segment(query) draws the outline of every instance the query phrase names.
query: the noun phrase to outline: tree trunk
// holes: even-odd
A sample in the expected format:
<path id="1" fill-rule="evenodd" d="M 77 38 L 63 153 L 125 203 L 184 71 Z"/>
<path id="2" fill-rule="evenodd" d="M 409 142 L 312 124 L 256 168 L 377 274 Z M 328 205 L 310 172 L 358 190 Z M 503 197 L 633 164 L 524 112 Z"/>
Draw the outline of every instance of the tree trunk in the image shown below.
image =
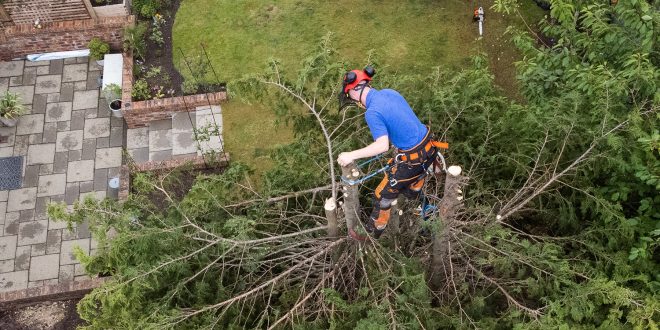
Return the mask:
<path id="1" fill-rule="evenodd" d="M 338 228 L 336 206 L 336 202 L 334 198 L 327 198 L 325 204 L 325 213 L 328 223 L 328 237 L 333 238 L 338 238 Z"/>
<path id="2" fill-rule="evenodd" d="M 439 206 L 440 226 L 440 230 L 436 231 L 433 238 L 432 249 L 431 274 L 431 283 L 434 290 L 439 290 L 448 276 L 446 272 L 449 268 L 443 261 L 451 262 L 448 249 L 450 230 L 462 205 L 463 198 L 461 189 L 466 179 L 460 175 L 462 171 L 460 166 L 452 166 L 448 168 L 445 183 L 444 194 Z"/>
<path id="3" fill-rule="evenodd" d="M 344 180 L 342 180 L 343 202 L 343 208 L 347 226 L 348 234 L 353 237 L 357 223 L 359 222 L 360 207 L 359 202 L 359 192 L 358 185 L 348 183 Z M 342 172 L 342 177 L 347 180 L 357 180 L 360 174 L 354 162 L 346 166 L 341 168 Z"/>

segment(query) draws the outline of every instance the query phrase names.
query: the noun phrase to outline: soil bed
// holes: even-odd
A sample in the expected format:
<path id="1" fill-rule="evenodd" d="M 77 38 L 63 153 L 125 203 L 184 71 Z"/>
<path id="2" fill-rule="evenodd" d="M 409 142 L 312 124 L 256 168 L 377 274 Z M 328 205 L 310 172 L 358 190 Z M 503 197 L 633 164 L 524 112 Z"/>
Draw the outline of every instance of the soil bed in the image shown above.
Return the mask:
<path id="1" fill-rule="evenodd" d="M 83 326 L 87 325 L 85 321 L 81 319 L 77 313 L 76 305 L 82 298 L 59 301 L 50 301 L 28 306 L 6 310 L 0 310 L 0 329 L 7 330 L 68 330 L 75 329 L 79 326 Z"/>
<path id="2" fill-rule="evenodd" d="M 110 5 L 121 4 L 125 1 L 123 0 L 92 0 L 91 3 L 92 7 L 100 7 Z"/>

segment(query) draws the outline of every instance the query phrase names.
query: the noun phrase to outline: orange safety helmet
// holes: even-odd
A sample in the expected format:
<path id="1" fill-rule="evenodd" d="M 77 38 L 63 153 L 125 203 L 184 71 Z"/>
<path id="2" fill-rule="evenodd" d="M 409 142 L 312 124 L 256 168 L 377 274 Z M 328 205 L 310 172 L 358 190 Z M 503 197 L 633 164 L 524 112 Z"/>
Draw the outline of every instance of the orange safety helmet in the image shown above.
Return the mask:
<path id="1" fill-rule="evenodd" d="M 349 105 L 356 102 L 349 97 L 348 91 L 358 86 L 361 82 L 365 81 L 370 82 L 375 74 L 374 68 L 370 66 L 366 66 L 363 70 L 351 70 L 345 74 L 342 83 L 342 87 L 340 92 L 338 96 L 339 102 L 340 110 Z"/>
<path id="2" fill-rule="evenodd" d="M 342 88 L 344 93 L 348 93 L 348 90 L 355 88 L 360 82 L 365 81 L 371 81 L 373 76 L 375 75 L 375 71 L 372 66 L 367 66 L 362 70 L 353 70 L 348 72 L 344 75 L 343 84 Z"/>

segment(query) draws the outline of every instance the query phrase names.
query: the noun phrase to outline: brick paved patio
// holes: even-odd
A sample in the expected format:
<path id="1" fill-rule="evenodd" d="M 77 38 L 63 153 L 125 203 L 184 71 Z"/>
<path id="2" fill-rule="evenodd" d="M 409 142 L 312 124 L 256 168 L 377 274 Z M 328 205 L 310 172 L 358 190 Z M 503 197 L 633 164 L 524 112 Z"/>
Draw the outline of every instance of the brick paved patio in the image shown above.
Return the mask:
<path id="1" fill-rule="evenodd" d="M 99 198 L 110 197 L 115 191 L 108 188 L 108 179 L 119 176 L 119 169 L 122 163 L 122 148 L 124 144 L 124 123 L 122 119 L 111 117 L 105 101 L 101 99 L 98 84 L 101 68 L 86 57 L 72 59 L 36 62 L 16 61 L 0 63 L 0 96 L 7 91 L 18 93 L 30 112 L 21 117 L 17 126 L 12 128 L 0 127 L 0 136 L 8 136 L 7 143 L 0 143 L 0 157 L 23 156 L 23 180 L 21 189 L 0 191 L 0 292 L 4 292 L 86 279 L 83 269 L 72 253 L 75 246 L 79 246 L 87 253 L 93 253 L 95 244 L 86 225 L 79 226 L 72 232 L 68 231 L 64 223 L 52 221 L 46 214 L 47 205 L 51 202 L 65 202 L 70 205 L 88 195 Z"/>

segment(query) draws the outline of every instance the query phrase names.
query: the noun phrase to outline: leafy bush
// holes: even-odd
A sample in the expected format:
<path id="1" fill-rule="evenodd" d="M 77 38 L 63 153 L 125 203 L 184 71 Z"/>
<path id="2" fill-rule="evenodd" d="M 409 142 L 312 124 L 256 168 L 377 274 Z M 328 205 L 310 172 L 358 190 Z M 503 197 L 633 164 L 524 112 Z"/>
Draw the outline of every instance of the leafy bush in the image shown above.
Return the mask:
<path id="1" fill-rule="evenodd" d="M 199 86 L 195 81 L 188 79 L 182 83 L 182 91 L 183 91 L 185 95 L 191 95 L 197 93 Z"/>
<path id="2" fill-rule="evenodd" d="M 153 15 L 152 23 L 152 27 L 151 34 L 149 38 L 161 47 L 164 43 L 164 39 L 163 35 L 162 28 L 165 23 L 165 20 L 162 15 L 158 14 Z"/>
<path id="3" fill-rule="evenodd" d="M 112 101 L 120 98 L 122 93 L 121 88 L 118 84 L 113 83 L 106 86 L 103 90 L 103 94 L 106 101 L 110 102 Z"/>
<path id="4" fill-rule="evenodd" d="M 138 79 L 133 85 L 133 89 L 131 94 L 133 99 L 137 101 L 144 100 L 151 98 L 151 96 L 148 84 L 146 80 L 144 79 Z"/>
<path id="5" fill-rule="evenodd" d="M 139 23 L 134 26 L 130 26 L 125 28 L 124 33 L 124 38 L 123 47 L 125 52 L 132 52 L 136 56 L 143 59 L 146 51 L 145 33 L 146 35 L 147 27 L 144 23 Z"/>
<path id="6" fill-rule="evenodd" d="M 4 96 L 0 100 L 0 116 L 9 119 L 14 119 L 19 116 L 25 113 L 25 109 L 24 105 L 20 102 L 20 98 L 17 93 L 6 92 Z"/>
<path id="7" fill-rule="evenodd" d="M 134 0 L 132 3 L 132 7 L 133 13 L 139 15 L 144 18 L 150 18 L 154 16 L 158 11 L 170 5 L 170 0 Z"/>
<path id="8" fill-rule="evenodd" d="M 105 54 L 107 54 L 110 50 L 109 44 L 105 42 L 100 39 L 95 37 L 96 38 L 92 38 L 88 44 L 88 47 L 90 51 L 90 57 L 95 60 L 102 60 Z"/>

